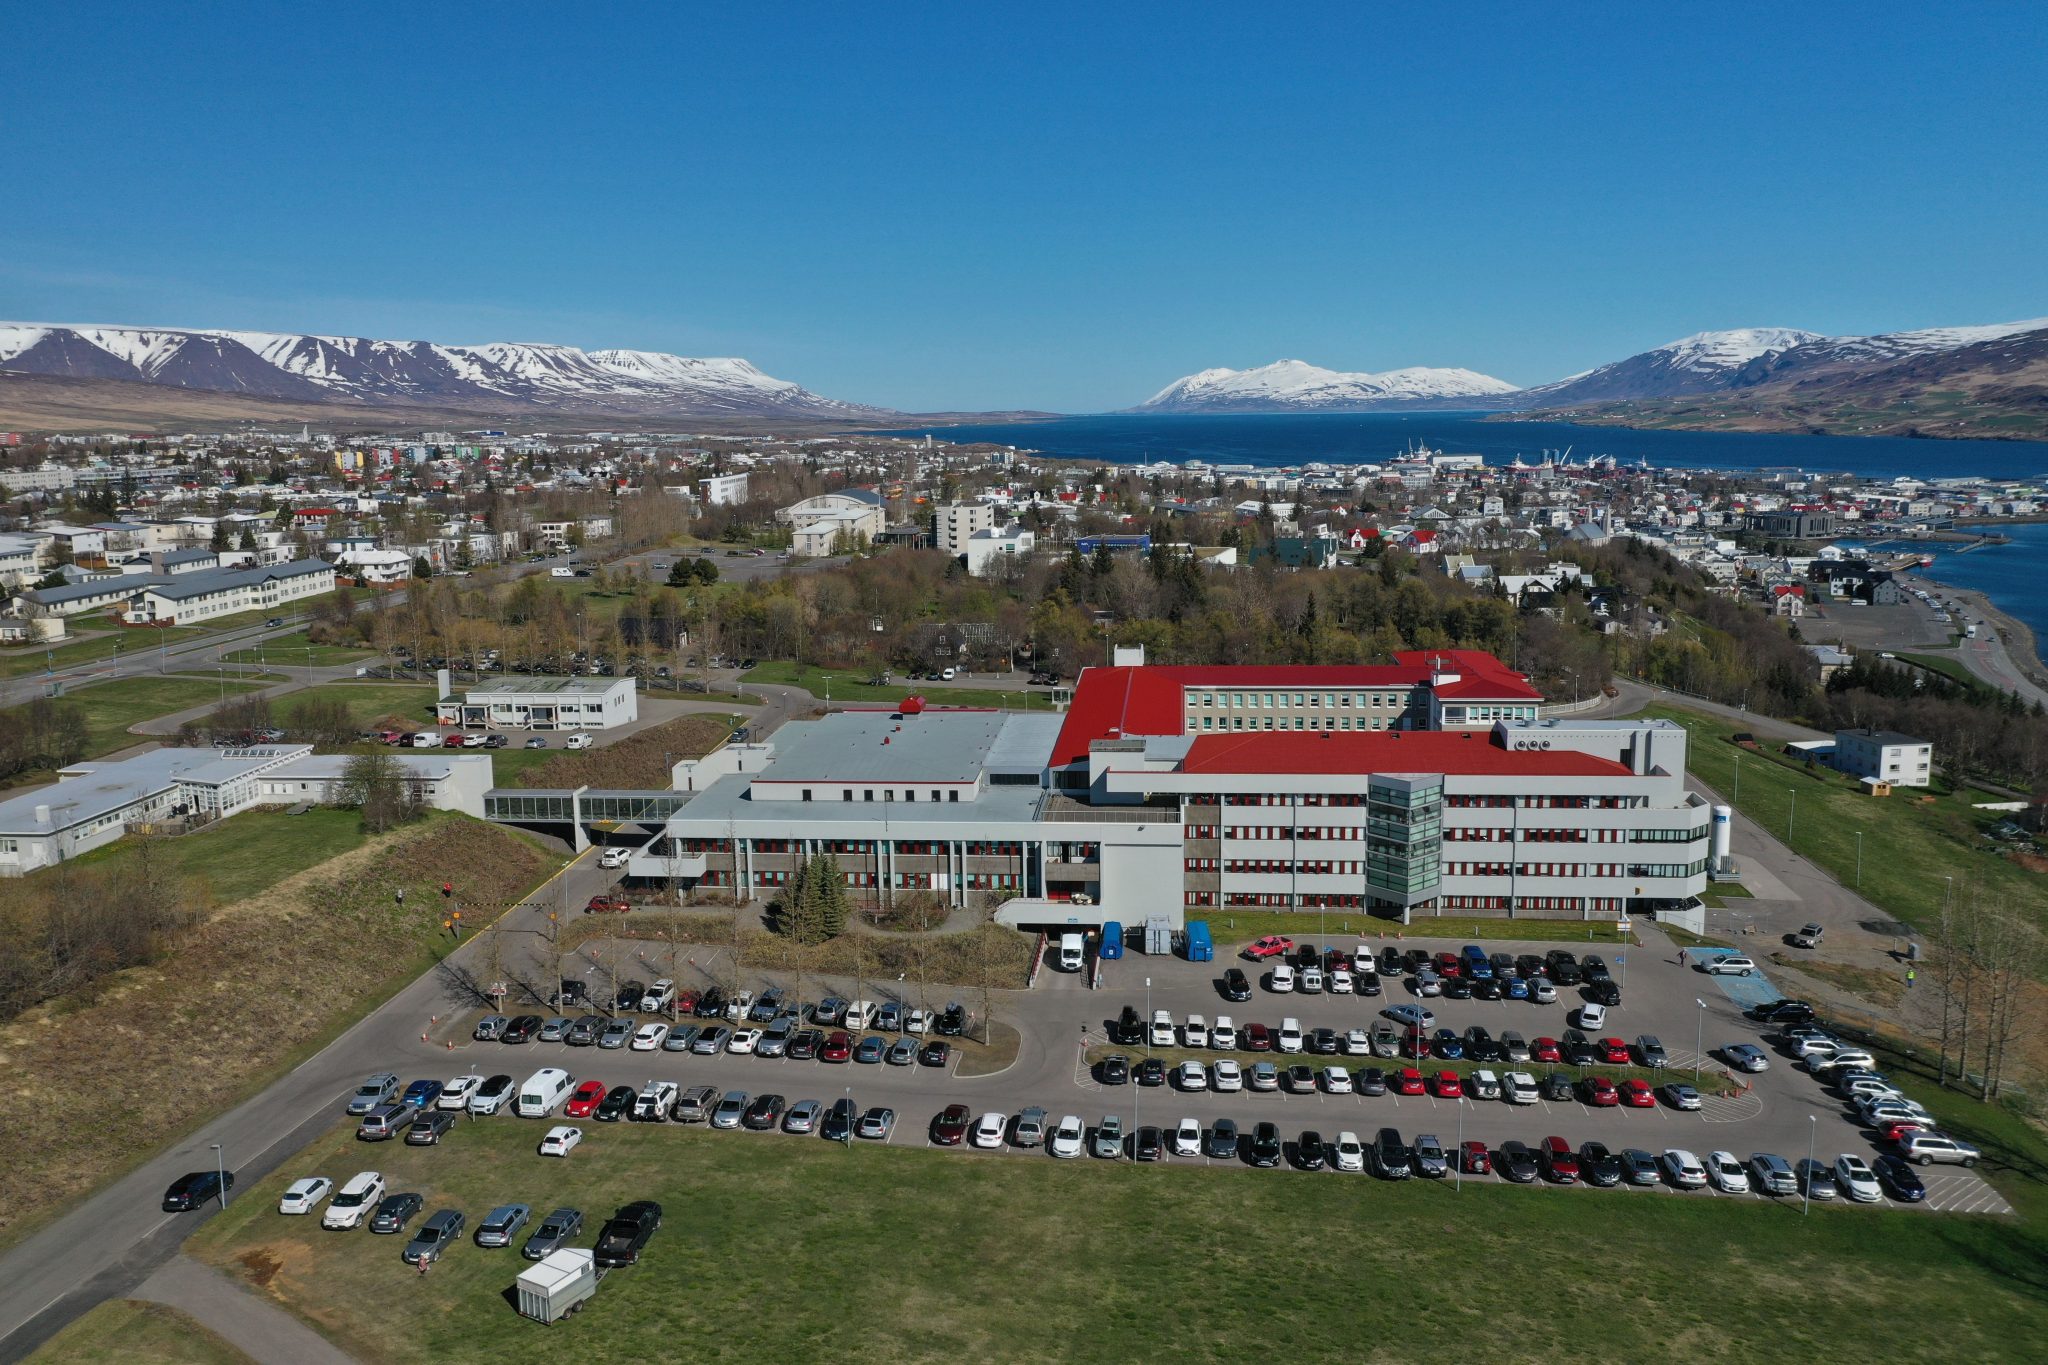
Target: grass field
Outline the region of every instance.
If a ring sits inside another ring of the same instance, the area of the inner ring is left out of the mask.
[[[542,1125],[501,1118],[461,1126],[442,1147],[361,1146],[339,1128],[200,1229],[188,1250],[276,1296],[362,1361],[564,1358],[596,1362],[666,1358],[664,1343],[689,1342],[727,1358],[1193,1360],[1344,1358],[1393,1361],[1557,1360],[1589,1355],[1614,1360],[2010,1359],[2028,1355],[2048,1304],[2048,1248],[2030,1224],[1864,1208],[1777,1204],[1644,1192],[1373,1181],[1368,1177],[919,1150],[925,1113],[902,1114],[903,1147],[651,1125],[587,1125],[584,1145],[566,1162],[533,1155]],[[666,1217],[641,1265],[611,1274],[579,1317],[548,1329],[519,1319],[505,1298],[523,1263],[515,1251],[456,1246],[423,1281],[399,1262],[399,1238],[321,1233],[311,1219],[278,1217],[274,1203],[288,1179],[316,1172],[337,1180],[374,1163],[393,1184],[476,1218],[499,1201],[578,1206],[593,1223],[630,1198],[659,1200]]]
[[[829,691],[832,703],[900,702],[906,696],[922,693],[930,704],[1051,712],[1050,694],[1017,688],[972,688],[944,685],[927,688],[917,682],[899,679],[886,686],[872,686],[867,682],[868,674],[847,670],[820,669],[781,661],[766,662],[740,676],[743,684],[780,684],[804,688],[822,701]]]
[[[1779,754],[1740,748],[1729,741],[1737,726],[1681,707],[1649,707],[1644,714],[1674,720],[1689,730],[1688,769],[1777,838],[1898,919],[1924,928],[1935,920],[1952,876],[1956,896],[2008,897],[2019,906],[2048,907],[2048,880],[1992,853],[1980,833],[2003,816],[1971,809],[1972,789],[1955,792],[1941,784],[1922,793],[1903,788],[1887,799],[1864,796],[1850,777],[1821,766],[1809,771]]]
[[[356,662],[376,656],[374,650],[311,643],[304,630],[266,640],[260,646],[226,652],[224,659],[229,665],[234,663],[307,666],[311,666],[322,667]]]
[[[396,684],[364,682],[345,682],[325,684],[288,693],[274,702],[273,709],[287,716],[293,706],[309,700],[339,700],[346,706],[352,723],[358,728],[369,728],[373,722],[386,718],[402,719],[409,728],[422,728],[432,725],[435,690],[432,685]]]
[[[1462,941],[1531,941],[1606,944],[1624,942],[1612,920],[1507,919],[1417,915],[1409,926],[1356,911],[1305,912],[1218,910],[1190,911],[1191,917],[1208,920],[1219,954],[1236,955],[1246,943],[1270,935],[1283,935],[1301,942],[1330,942],[1343,946],[1359,942],[1404,939],[1456,939]]]
[[[119,1299],[103,1302],[62,1330],[30,1358],[42,1365],[113,1365],[114,1361],[140,1365],[245,1365],[251,1358],[177,1309],[163,1304],[136,1300]]]
[[[162,643],[180,644],[206,633],[198,627],[173,627],[160,630],[142,630],[107,626],[108,633],[89,639],[77,640],[48,649],[41,646],[12,646],[0,651],[0,677],[17,677],[40,672],[51,666],[59,670],[112,657],[116,654],[129,658],[154,654]]]
[[[149,719],[220,700],[224,693],[231,697],[256,688],[256,684],[174,676],[170,677],[135,677],[108,682],[63,695],[61,699],[82,709],[88,731],[87,758],[98,757],[145,741],[145,737],[128,733],[128,727]],[[0,724],[7,724],[8,713],[0,710]]]
[[[264,891],[292,875],[363,844],[358,811],[318,808],[294,817],[274,808],[248,811],[196,833],[161,841],[153,847],[181,873],[207,884],[215,904],[229,904]],[[116,869],[135,858],[135,841],[125,839],[70,860],[72,866]]]
[[[1987,687],[1955,657],[1914,653],[1902,653],[1898,655],[1900,661],[1910,663],[1974,689]]]

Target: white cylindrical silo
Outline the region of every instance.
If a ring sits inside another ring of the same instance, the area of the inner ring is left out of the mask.
[[[1731,855],[1732,843],[1732,808],[1724,803],[1712,806],[1712,817],[1710,855],[1714,865],[1723,865]]]

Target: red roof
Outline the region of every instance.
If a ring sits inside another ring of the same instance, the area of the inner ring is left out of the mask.
[[[1541,694],[1490,654],[1470,650],[1402,651],[1391,665],[1311,666],[1160,666],[1088,668],[1082,673],[1050,761],[1055,766],[1086,760],[1090,743],[1100,739],[1184,733],[1183,692],[1185,687],[1358,688],[1412,687],[1429,683],[1436,665],[1460,675],[1460,681],[1437,686],[1437,695],[1455,699],[1541,700]]]
[[[1197,736],[1180,770],[1192,774],[1353,774],[1418,772],[1460,775],[1587,776],[1627,775],[1632,771],[1620,763],[1580,752],[1511,750],[1496,745],[1488,732],[1392,731],[1360,733],[1252,733]]]

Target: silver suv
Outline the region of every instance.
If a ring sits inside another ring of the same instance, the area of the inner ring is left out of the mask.
[[[1972,1168],[1981,1156],[1980,1150],[1966,1141],[1938,1131],[1924,1130],[1907,1135],[1899,1144],[1901,1152],[1907,1160],[1923,1166],[1937,1163],[1956,1164]]]
[[[359,1117],[382,1105],[389,1103],[397,1098],[401,1082],[395,1073],[385,1072],[371,1075],[353,1094],[347,1106],[347,1115]]]
[[[1799,1185],[1791,1165],[1783,1157],[1767,1153],[1754,1153],[1748,1163],[1751,1176],[1758,1189],[1768,1195],[1796,1195],[1799,1191]]]

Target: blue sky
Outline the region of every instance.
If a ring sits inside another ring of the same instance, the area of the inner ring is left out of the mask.
[[[16,6],[0,118],[0,318],[265,328],[456,341],[533,340],[740,356],[823,393],[908,409],[1121,408],[1193,369],[1294,357],[1343,370],[1460,364],[1519,383],[1543,382],[1701,329],[1776,324],[1841,333],[2048,315],[2047,44],[2032,6],[1656,6],[760,6]]]

